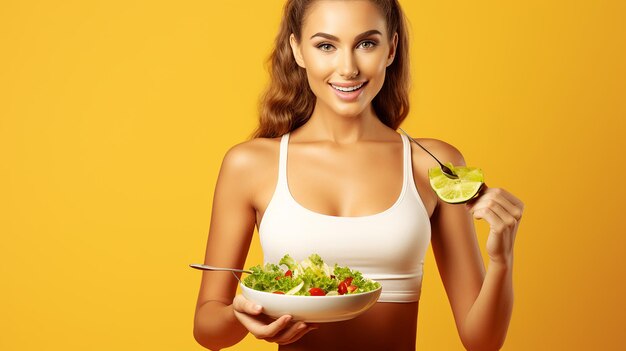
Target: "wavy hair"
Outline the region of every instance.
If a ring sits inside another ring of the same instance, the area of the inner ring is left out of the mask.
[[[259,109],[259,125],[252,135],[252,138],[264,137],[271,138],[280,136],[296,129],[306,123],[312,114],[317,98],[310,89],[305,69],[298,66],[293,56],[289,40],[291,33],[300,41],[302,26],[307,10],[316,0],[288,0],[284,7],[284,13],[274,47],[268,59],[270,81],[268,87],[261,97]],[[408,94],[410,85],[408,52],[408,35],[405,17],[397,0],[369,0],[379,7],[386,21],[390,41],[395,33],[399,34],[394,61],[387,69],[385,80],[381,89],[372,102],[375,113],[384,124],[396,130],[409,113],[409,101]]]

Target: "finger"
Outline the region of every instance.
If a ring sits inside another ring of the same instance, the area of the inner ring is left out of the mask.
[[[233,301],[233,306],[234,310],[240,312],[252,315],[259,315],[262,311],[262,306],[259,305],[251,301],[246,299],[243,295],[237,295]]]
[[[499,189],[495,189],[500,198],[506,199],[508,202],[512,204],[515,209],[510,211],[509,212],[514,215],[515,218],[521,219],[522,214],[524,207],[524,205],[521,200],[520,200],[509,192],[504,189],[498,188]]]
[[[514,216],[503,207],[498,204],[490,207],[490,208],[501,220],[503,224],[504,225],[510,229],[514,229],[518,222],[518,221]]]
[[[304,323],[300,321],[300,322],[296,321],[291,323],[273,336],[273,337],[265,339],[270,342],[277,342],[283,341],[288,339],[294,335],[300,330],[302,330],[298,328],[304,325]]]
[[[498,204],[496,203],[489,206],[481,207],[477,209],[474,213],[474,217],[486,220],[490,225],[491,228],[497,232],[502,232],[508,228],[513,229],[517,223],[515,219]]]
[[[308,326],[299,332],[292,338],[285,343],[289,344],[287,343],[292,343],[298,340],[308,333],[312,331],[313,330],[318,329],[318,327],[309,325],[310,326]]]
[[[483,196],[481,203],[491,206],[494,202],[498,204],[506,211],[510,214],[517,220],[521,219],[522,215],[522,210],[516,206],[505,197],[501,195],[500,189],[492,189],[489,193]],[[478,207],[478,204],[473,205]],[[472,205],[469,209],[471,210]]]
[[[501,188],[494,188],[495,191],[500,195],[504,197],[518,208],[523,209],[524,205],[522,201],[520,200],[515,196],[506,190]]]
[[[497,230],[503,227],[504,223],[500,217],[489,207],[481,207],[473,211],[473,217],[477,219],[483,219],[488,222],[491,228]]]
[[[277,319],[273,322],[269,324],[265,325],[258,326],[253,326],[253,330],[249,329],[252,334],[259,339],[267,339],[272,338],[278,333],[285,328],[288,327],[289,323],[292,319],[291,315],[284,315]]]
[[[516,218],[521,219],[524,207],[523,202],[509,192],[504,189],[500,188],[489,188],[484,183],[478,195],[466,203],[468,208],[472,206],[477,204],[479,200],[488,197],[488,195],[495,195],[498,197],[504,198],[507,201],[512,204],[515,210],[509,210]]]
[[[523,209],[524,205],[522,201],[518,198],[509,192],[503,189],[502,188],[503,193],[508,199],[518,207]]]
[[[261,328],[267,325],[273,321],[270,317],[263,315],[256,316],[247,314],[243,312],[234,311],[235,316],[242,325],[252,333],[256,335],[257,333],[261,331]]]
[[[306,323],[299,321],[284,329],[280,332],[275,335],[274,337],[265,339],[270,342],[274,342],[280,344],[285,343],[289,343],[294,337],[307,329]]]

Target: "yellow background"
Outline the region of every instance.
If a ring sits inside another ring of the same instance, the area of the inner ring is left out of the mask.
[[[278,24],[283,1],[1,1],[0,10],[0,350],[201,350],[192,337],[192,322],[200,274],[186,265],[203,261],[215,182],[222,157],[229,147],[246,139],[256,124],[256,104],[267,77],[264,67]],[[516,243],[515,307],[505,350],[616,350],[622,348],[625,286],[624,162],[626,103],[625,1],[407,1],[403,3],[412,28],[411,47],[413,76],[412,111],[403,127],[416,136],[444,139],[461,149],[468,163],[484,168],[489,186],[506,188],[525,201],[526,210]],[[417,341],[419,350],[462,350],[430,250],[427,257]],[[232,350],[269,350],[275,347],[249,337]],[[247,266],[261,262],[261,252],[255,240]],[[479,238],[484,248],[487,226],[478,222]]]

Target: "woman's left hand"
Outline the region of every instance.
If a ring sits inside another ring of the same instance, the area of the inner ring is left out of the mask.
[[[506,190],[499,188],[489,188],[484,184],[479,197],[465,204],[474,218],[486,220],[490,226],[490,230],[486,245],[488,256],[492,262],[508,265],[512,264],[514,243],[518,227],[523,214],[524,204],[517,198]]]

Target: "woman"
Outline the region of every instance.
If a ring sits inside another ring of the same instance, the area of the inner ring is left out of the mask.
[[[328,262],[340,262],[363,272],[384,285],[380,300],[373,308],[353,320],[315,325],[292,321],[289,315],[274,320],[263,314],[262,308],[236,294],[237,281],[228,273],[203,273],[195,317],[194,336],[200,344],[214,351],[237,343],[249,332],[257,337],[280,345],[279,350],[414,350],[423,259],[430,241],[462,341],[469,350],[497,350],[504,342],[513,304],[512,276],[513,244],[523,209],[521,201],[503,189],[487,188],[467,206],[446,204],[430,189],[426,170],[438,166],[432,158],[395,130],[408,113],[408,52],[406,31],[402,11],[395,0],[320,0],[316,1],[292,0],[285,5],[285,13],[271,59],[271,81],[261,108],[261,122],[254,139],[232,147],[224,158],[217,183],[205,263],[225,267],[243,267],[253,232],[257,224],[266,262],[275,262],[287,252],[298,261],[315,252]],[[451,145],[435,139],[420,139],[424,146],[437,156],[456,165],[464,165],[462,154]],[[485,272],[471,217],[488,221],[491,228],[487,244],[490,265]]]

